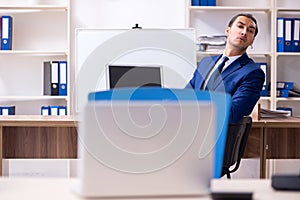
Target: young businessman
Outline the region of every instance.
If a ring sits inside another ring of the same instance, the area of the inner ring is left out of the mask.
[[[232,97],[231,110],[229,118],[229,123],[237,123],[242,117],[250,114],[259,98],[265,77],[264,73],[256,63],[250,58],[248,56],[246,52],[247,48],[252,45],[258,32],[257,21],[251,14],[242,14],[242,13],[233,17],[230,21],[225,31],[227,38],[226,47],[222,55],[204,57],[199,63],[196,70],[192,78],[188,84],[187,88],[201,89],[215,91],[230,93]],[[215,73],[219,70],[221,74]]]

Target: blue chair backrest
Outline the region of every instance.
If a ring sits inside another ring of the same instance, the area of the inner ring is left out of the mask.
[[[173,89],[144,87],[142,88],[123,88],[91,93],[88,96],[88,101],[115,100],[132,100],[147,101],[151,100],[158,101],[209,101],[215,103],[216,113],[216,138],[215,157],[214,178],[219,178],[221,174],[223,161],[224,152],[226,140],[227,131],[230,108],[231,102],[231,98],[229,94],[206,91],[190,89]]]

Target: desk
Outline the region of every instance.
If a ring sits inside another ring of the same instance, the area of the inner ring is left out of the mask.
[[[0,116],[0,161],[3,158],[77,158],[77,120],[72,116],[22,116],[17,115],[13,116]],[[283,119],[273,119],[253,120],[252,128],[248,141],[245,154],[246,157],[260,157],[260,177],[265,179],[266,169],[266,158],[300,158],[300,118],[285,118]],[[0,176],[2,173],[2,162],[0,162]],[[283,139],[278,139],[280,135]]]
[[[259,120],[253,120],[252,128],[248,140],[245,155],[247,157],[254,157],[258,155],[260,158],[260,177],[265,179],[266,175],[266,163],[267,159],[290,158],[300,158],[300,118],[294,118],[291,117],[287,118],[267,118]],[[259,148],[259,152],[255,151]]]
[[[286,118],[284,119],[270,119],[266,120],[266,124],[265,137],[266,137],[265,144],[266,154],[267,158],[300,158],[300,118]]]
[[[11,200],[18,200],[22,199],[39,200],[41,199],[46,200],[51,200],[55,199],[60,200],[78,200],[82,199],[70,191],[70,183],[72,180],[60,178],[10,178],[2,177],[0,180],[0,199]],[[245,179],[235,180],[212,180],[211,187],[212,191],[249,191],[253,192],[253,199],[267,200],[298,199],[300,198],[300,192],[292,192],[274,191],[271,187],[270,180]],[[208,195],[203,197],[169,198],[165,198],[165,200],[179,200],[188,199],[195,200],[200,199],[207,200],[211,198]],[[164,198],[152,198],[150,197],[146,200],[160,200]],[[126,200],[130,200],[130,198],[126,198]]]
[[[244,156],[249,157],[257,157],[257,155],[260,159],[260,177],[263,178],[266,170],[266,161],[264,143],[263,143],[265,135],[264,136],[266,126],[266,122],[263,120],[253,120],[250,134],[247,142],[246,151],[244,155]]]
[[[73,116],[27,116],[15,115],[13,116],[0,116],[0,161],[3,158],[72,158],[77,158],[77,131],[76,129],[77,123]],[[0,175],[2,175],[2,162],[0,163]]]

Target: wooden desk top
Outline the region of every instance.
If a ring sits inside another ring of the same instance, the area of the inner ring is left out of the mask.
[[[262,128],[266,126],[266,124],[265,120],[259,120],[253,119],[252,122],[252,127],[255,128]]]
[[[263,119],[266,123],[267,128],[300,128],[300,118],[296,117],[289,117],[285,118],[269,118]]]
[[[11,115],[9,116],[0,116],[0,126],[10,126],[19,127],[23,126],[46,127],[77,127],[78,123],[78,117],[74,116],[52,116],[30,115]],[[261,128],[265,127],[276,128],[300,128],[300,118],[290,117],[285,118],[264,118],[259,120],[253,119],[252,128]]]
[[[8,116],[0,116],[0,127],[3,126],[14,126],[12,127],[23,126],[44,127],[76,127],[78,122],[74,116],[51,116],[31,115],[10,115]]]
[[[298,117],[287,117],[285,118],[262,118],[259,120],[253,119],[252,127],[257,128],[265,127],[268,128],[300,128],[300,118]]]

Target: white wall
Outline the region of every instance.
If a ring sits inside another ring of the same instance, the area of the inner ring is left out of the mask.
[[[76,27],[93,28],[129,28],[138,23],[145,28],[156,28],[160,27],[177,28],[181,28],[185,26],[185,0],[83,0],[71,0],[72,21]]]

